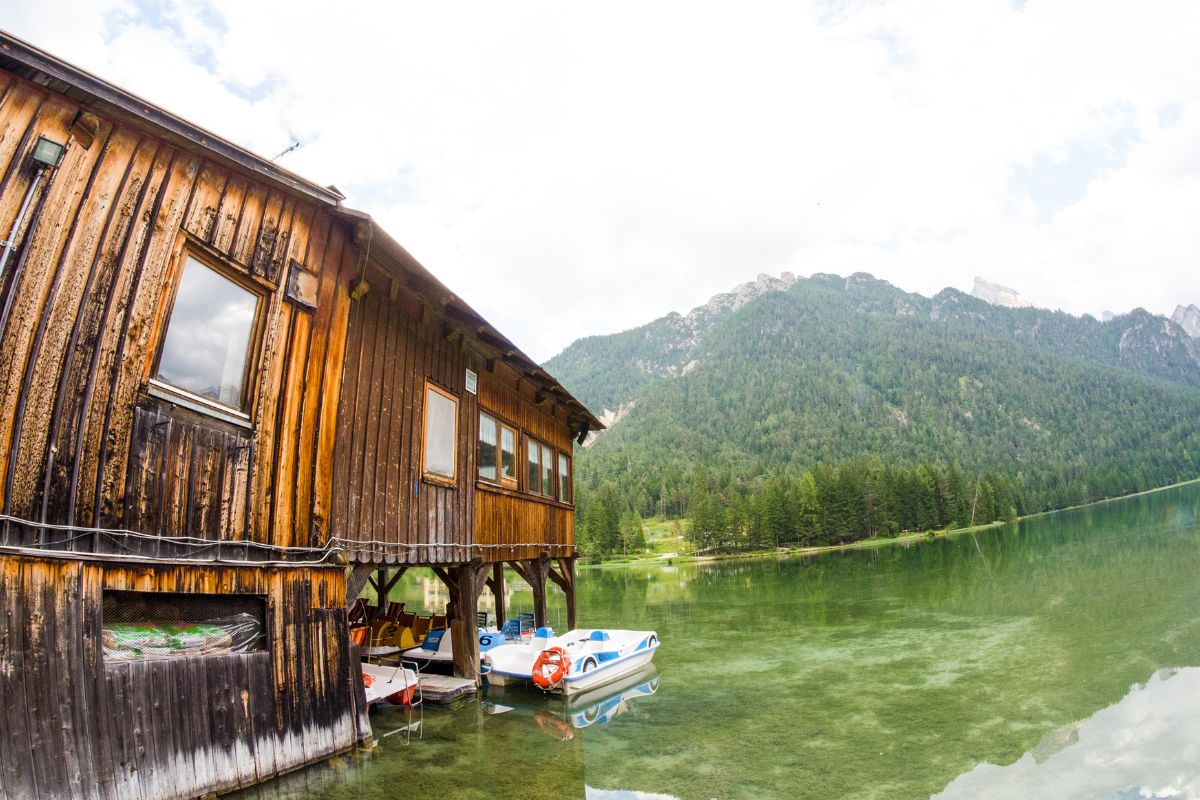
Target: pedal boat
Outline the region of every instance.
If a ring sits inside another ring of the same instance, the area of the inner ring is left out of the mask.
[[[453,658],[452,637],[448,629],[439,629],[428,632],[419,646],[407,649],[401,652],[401,658],[405,661],[415,663],[421,671],[448,674],[453,671]],[[477,628],[480,652],[485,653],[504,642],[500,630],[493,628]]]
[[[649,663],[660,643],[655,631],[637,631],[594,629],[577,629],[556,637],[550,628],[538,628],[528,642],[510,642],[494,647],[482,656],[484,671],[490,683],[501,685],[531,681],[544,691],[560,694],[572,695],[615,682],[635,672]]]
[[[361,668],[363,677],[365,697],[368,706],[383,702],[393,705],[411,705],[418,686],[419,678],[414,670],[401,666],[392,666],[368,663],[362,663]]]

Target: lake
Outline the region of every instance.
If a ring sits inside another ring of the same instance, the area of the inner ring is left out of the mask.
[[[483,702],[372,714],[379,745],[373,752],[337,758],[243,793],[240,798],[591,798],[598,800],[681,798],[1091,798],[1200,797],[1200,485],[1193,485],[1028,520],[983,532],[818,556],[579,570],[580,625],[658,630],[662,642],[654,673],[591,707],[568,709],[528,691],[487,692]],[[401,590],[411,607],[440,602],[433,588],[413,578]],[[530,610],[532,595],[516,590],[509,600],[511,610]],[[561,606],[551,606],[551,622],[562,631],[565,615]]]

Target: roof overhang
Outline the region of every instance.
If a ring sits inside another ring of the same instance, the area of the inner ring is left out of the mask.
[[[164,109],[60,59],[0,29],[0,68],[69,98],[103,116],[151,127],[156,135],[182,149],[196,153],[290,193],[304,195],[350,223],[370,225],[374,252],[382,249],[391,265],[412,283],[417,292],[438,304],[441,312],[468,327],[485,348],[496,353],[521,374],[568,407],[569,416],[592,430],[604,429],[604,424],[562,386],[424,267],[367,214],[341,205],[346,197],[333,187],[322,187]]]
[[[570,415],[586,425],[589,431],[603,430],[606,426],[552,376],[491,325],[464,300],[449,289],[365,212],[341,206],[334,213],[355,224],[365,224],[371,227],[372,253],[378,258],[382,251],[384,263],[398,272],[416,293],[435,304],[439,312],[454,320],[469,331],[482,345],[484,349],[494,353],[524,377],[567,407]]]
[[[109,118],[132,119],[153,125],[163,139],[183,149],[201,153],[238,171],[243,171],[260,180],[323,203],[335,204],[344,198],[339,192],[313,183],[146,100],[103,80],[40,49],[4,31],[0,31],[0,67],[69,98]]]

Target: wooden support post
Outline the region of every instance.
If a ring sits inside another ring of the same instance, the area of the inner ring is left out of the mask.
[[[452,584],[449,626],[452,644],[455,676],[479,682],[479,644],[476,632],[476,617],[479,593],[486,578],[487,566],[480,558],[451,568],[446,578]]]
[[[564,593],[566,599],[567,613],[567,628],[572,631],[576,626],[575,569],[575,558],[557,558],[558,569],[557,573],[553,567],[549,567],[548,576]]]
[[[567,624],[568,630],[575,629],[575,604],[573,564],[571,559],[565,558],[558,558],[558,571],[548,564],[547,569],[547,575],[563,592],[566,598],[568,620]]]
[[[540,558],[525,562],[509,561],[509,566],[524,580],[532,587],[534,598],[534,617],[535,627],[543,627],[546,623],[546,606],[545,583],[550,570],[550,561],[548,556],[544,555]]]
[[[372,564],[358,564],[351,569],[346,579],[346,592],[345,605],[347,609],[351,608],[365,587],[374,568]]]
[[[388,597],[392,589],[398,582],[401,577],[406,573],[409,568],[408,566],[402,566],[397,569],[385,583],[382,591],[383,597]]]
[[[386,593],[384,588],[387,580],[387,569],[384,567],[378,569],[373,584],[377,594],[378,613],[381,614],[386,610],[387,602]]]
[[[529,570],[534,598],[534,607],[535,627],[544,627],[546,623],[546,581],[549,570],[549,559],[545,556],[529,562]]]
[[[492,577],[489,585],[493,594],[495,599],[496,615],[496,623],[498,627],[502,627],[506,618],[505,611],[505,603],[504,566],[503,562],[496,562],[492,567]]]

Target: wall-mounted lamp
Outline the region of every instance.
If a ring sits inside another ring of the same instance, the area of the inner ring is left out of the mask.
[[[65,151],[65,146],[43,136],[37,140],[33,150],[32,157],[34,162],[43,167],[54,168],[58,166]]]
[[[25,216],[31,205],[33,198],[47,171],[58,166],[65,151],[65,146],[41,135],[35,144],[32,154],[32,160],[37,168],[6,240],[0,243],[4,247],[0,253],[0,284],[7,280],[8,263],[16,245],[16,238],[24,222]],[[20,277],[20,267],[9,284],[13,287],[8,293],[0,310],[0,331],[5,329],[17,292],[17,281]],[[32,230],[25,231],[26,240],[32,235]]]

